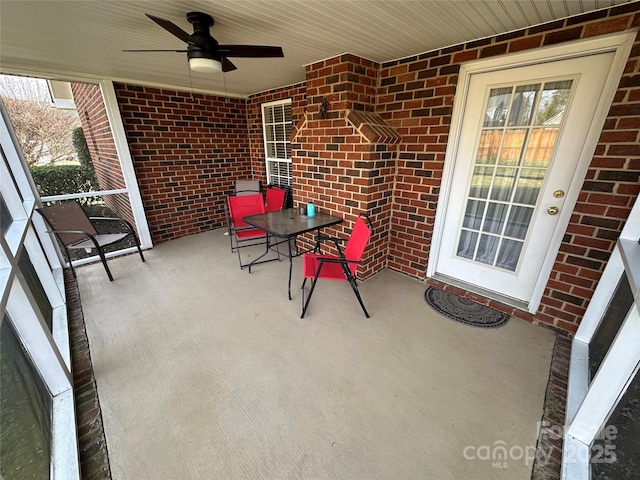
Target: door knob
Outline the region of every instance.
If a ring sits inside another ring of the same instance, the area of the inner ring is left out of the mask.
[[[559,208],[555,206],[552,206],[548,208],[547,211],[549,215],[555,215],[559,212]]]

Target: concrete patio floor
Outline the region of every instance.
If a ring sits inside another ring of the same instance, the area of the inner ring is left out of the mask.
[[[319,283],[305,319],[300,319],[300,259],[294,260],[293,301],[287,299],[288,260],[258,265],[251,274],[240,269],[222,229],[160,244],[145,254],[146,264],[134,255],[109,260],[115,281],[110,283],[100,263],[76,269],[101,407],[113,479],[414,479],[530,479],[555,335],[547,330],[514,318],[498,329],[477,329],[442,317],[426,306],[424,283],[392,271],[384,271],[361,283],[361,294],[372,318],[366,319],[348,285],[335,282]]]

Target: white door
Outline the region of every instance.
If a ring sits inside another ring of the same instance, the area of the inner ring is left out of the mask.
[[[464,109],[448,200],[445,204],[445,211],[435,272],[523,302],[530,300],[563,208],[574,208],[565,202],[614,57],[612,52],[471,75]]]

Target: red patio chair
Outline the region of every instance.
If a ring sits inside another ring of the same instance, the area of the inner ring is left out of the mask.
[[[285,206],[287,194],[287,190],[277,187],[273,187],[269,186],[271,187],[267,187],[266,193],[265,204],[265,211],[269,212],[282,210]]]
[[[121,218],[103,217],[88,217],[79,203],[75,201],[71,201],[36,209],[42,216],[50,228],[49,232],[55,234],[64,248],[74,276],[75,270],[69,253],[69,249],[96,249],[110,281],[114,280],[107,263],[103,247],[119,242],[128,237],[133,238],[141,259],[145,261],[140,245],[139,240],[131,223]],[[122,227],[122,233],[99,234],[92,221],[118,221]]]
[[[229,195],[244,196],[249,195],[253,195],[261,193],[259,180],[235,180],[235,189],[233,193],[229,193]],[[224,234],[229,236],[231,249],[232,253],[236,249],[236,245],[234,242],[235,237],[233,231],[233,222],[232,222],[228,206],[228,202],[225,202],[225,210],[227,230]]]
[[[261,194],[253,194],[249,195],[236,195],[227,197],[228,205],[232,227],[231,234],[235,242],[235,247],[231,248],[236,250],[241,269],[249,265],[249,263],[243,265],[239,249],[258,245],[266,244],[268,252],[269,246],[267,233],[264,231],[246,224],[242,219],[247,216],[265,213],[265,209],[264,200]]]
[[[358,290],[356,279],[356,271],[370,237],[373,231],[371,224],[367,216],[367,223],[359,216],[343,251],[340,246],[341,238],[327,237],[321,237],[322,240],[332,240],[335,244],[338,254],[337,256],[325,255],[317,253],[307,253],[303,255],[303,266],[302,301],[303,305],[301,317],[304,318],[307,309],[318,280],[331,280],[348,282],[357,298],[366,317],[370,318]],[[304,296],[304,289],[307,279],[312,279],[311,287],[306,302]]]

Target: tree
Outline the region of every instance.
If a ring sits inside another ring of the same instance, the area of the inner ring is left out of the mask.
[[[0,76],[0,95],[4,102],[19,143],[28,165],[48,164],[52,165],[58,162],[68,160],[75,160],[75,151],[72,141],[72,130],[80,123],[77,113],[73,110],[64,110],[53,107],[50,102],[46,87],[39,80],[21,77]]]
[[[87,144],[83,129],[81,126],[76,126],[72,132],[72,142],[75,149],[77,158],[90,186],[94,190],[99,189],[98,182],[88,145]]]
[[[86,167],[92,167],[92,161],[91,156],[86,140],[82,126],[78,126],[73,129],[72,134],[72,141],[74,148],[76,152],[77,158],[80,164]]]

